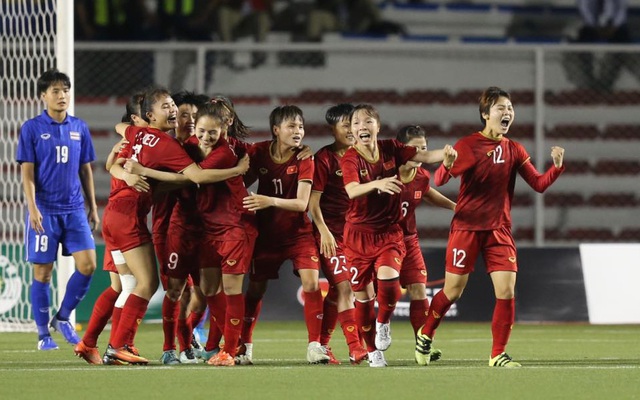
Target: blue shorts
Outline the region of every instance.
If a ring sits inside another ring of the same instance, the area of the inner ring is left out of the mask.
[[[35,231],[30,225],[28,211],[26,217],[25,248],[25,260],[31,263],[40,264],[47,264],[56,261],[57,257],[58,244],[62,245],[62,255],[69,256],[74,253],[85,250],[95,250],[95,242],[84,210],[79,210],[71,213],[52,215],[43,215],[42,225],[45,232],[40,234]]]

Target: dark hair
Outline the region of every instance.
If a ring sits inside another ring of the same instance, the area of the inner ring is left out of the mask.
[[[377,111],[373,105],[369,104],[357,104],[353,109],[350,114],[350,120],[356,112],[362,110],[366,113],[365,114],[375,119],[380,125],[380,119],[378,111]]]
[[[224,112],[221,112],[220,106],[214,103],[206,103],[199,107],[198,106],[198,110],[196,114],[196,121],[205,116],[217,120],[218,123],[222,125],[227,123],[228,119]]]
[[[60,82],[65,86],[70,89],[71,88],[71,84],[69,76],[64,73],[59,71],[55,68],[46,71],[38,78],[37,83],[37,87],[38,95],[40,95],[48,90],[49,87],[55,83]]]
[[[510,94],[506,91],[498,87],[492,86],[484,90],[482,94],[479,99],[479,107],[480,119],[484,126],[486,125],[486,121],[483,117],[483,114],[489,114],[492,106],[497,102],[500,97],[504,97],[510,100]]]
[[[428,141],[424,128],[418,125],[409,125],[401,128],[398,132],[396,138],[400,142],[405,144],[415,138],[423,138]]]
[[[144,98],[144,93],[136,93],[131,96],[128,100],[125,107],[126,111],[122,118],[122,122],[131,124],[133,121],[131,117],[132,115],[136,115],[141,116],[141,104]]]
[[[176,93],[170,94],[175,103],[178,107],[184,104],[194,105],[199,108],[207,102],[208,98],[206,95],[200,95],[193,92],[187,91],[181,91]]]
[[[302,110],[298,107],[294,105],[286,105],[282,106],[279,106],[272,110],[269,117],[270,129],[273,137],[274,135],[273,127],[280,125],[284,121],[290,119],[294,119],[299,116],[304,124],[304,118]]]
[[[250,128],[243,123],[240,119],[235,110],[233,102],[227,97],[222,95],[217,95],[209,100],[213,103],[219,103],[225,107],[230,113],[233,120],[232,124],[229,127],[227,134],[232,137],[239,139],[244,139],[248,137],[250,133]]]
[[[166,88],[162,87],[152,87],[145,92],[143,99],[141,103],[141,117],[149,124],[150,120],[146,114],[152,111],[153,104],[160,98],[164,96],[170,96],[170,92]]]
[[[347,103],[340,103],[342,104],[335,105],[331,107],[326,111],[325,118],[326,121],[329,125],[334,126],[336,125],[344,119],[349,118],[354,108],[353,104]]]

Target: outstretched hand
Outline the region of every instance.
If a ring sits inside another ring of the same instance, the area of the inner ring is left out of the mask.
[[[561,168],[563,164],[563,160],[565,149],[561,147],[557,146],[552,146],[551,151],[551,156],[553,160],[553,162],[556,168]]]
[[[375,180],[377,189],[381,192],[386,193],[391,195],[400,193],[402,190],[402,183],[395,175],[391,177]]]

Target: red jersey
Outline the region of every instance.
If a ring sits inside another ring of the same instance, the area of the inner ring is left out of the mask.
[[[305,160],[298,160],[295,153],[286,161],[282,163],[275,162],[271,156],[270,149],[273,141],[264,141],[253,145],[249,150],[251,161],[251,173],[258,177],[258,194],[286,199],[295,199],[297,195],[298,182],[304,181],[313,182],[314,164],[312,157]],[[257,212],[259,234],[258,241],[263,244],[268,243],[276,243],[280,245],[294,244],[299,236],[312,234],[312,226],[306,212],[294,212],[275,207],[270,207]]]
[[[405,238],[409,236],[417,236],[417,229],[415,213],[416,208],[422,201],[423,196],[430,190],[430,173],[426,170],[419,167],[413,171],[415,171],[413,178],[407,182],[402,181],[404,185],[400,194],[401,202],[401,212],[403,216],[400,226],[402,227]]]
[[[341,156],[338,155],[331,149],[332,145],[327,145],[318,151],[314,156],[315,162],[315,169],[312,190],[323,194],[320,199],[320,208],[322,212],[323,218],[329,230],[337,239],[341,239],[343,235],[345,219],[345,215],[349,206],[350,200],[345,190],[340,163]]]
[[[204,227],[201,216],[198,210],[196,198],[198,189],[195,184],[191,184],[178,190],[171,192],[175,198],[175,205],[171,214],[170,223],[172,225],[179,226],[183,231],[196,232],[201,232]],[[183,145],[184,150],[189,156],[193,162],[199,162],[202,158],[199,150],[197,137],[194,135],[187,138]]]
[[[144,127],[128,126],[125,132],[125,139],[129,142],[127,146],[131,148],[131,159],[138,161],[142,166],[158,170],[173,172],[180,172],[193,163],[193,162],[176,139],[164,132],[154,128]],[[147,214],[151,207],[152,190],[145,193],[136,191],[136,190],[124,184],[124,187],[120,187],[110,193],[109,199],[134,198],[140,203],[144,205]]]
[[[219,240],[245,240],[244,230],[250,230],[255,231],[255,213],[243,208],[243,198],[249,195],[241,176],[237,176],[213,184],[201,185],[198,195],[197,207],[201,213],[205,228],[208,234],[219,237]],[[234,146],[221,137],[209,155],[199,164],[202,169],[226,169],[235,167],[238,162],[238,157],[233,150]]]
[[[510,213],[517,171],[521,174],[528,184],[538,191],[543,191],[554,182],[563,170],[552,166],[544,175],[540,175],[530,162],[530,157],[522,145],[505,137],[499,140],[493,140],[485,137],[479,131],[460,139],[454,146],[458,156],[452,168],[448,172],[442,164],[436,172],[435,182],[438,186],[446,183],[450,176],[461,177],[460,190],[452,223],[452,230],[494,230],[503,226],[511,227],[511,218]]]
[[[379,179],[390,177],[398,174],[398,167],[404,164],[415,156],[418,150],[414,147],[407,146],[396,140],[377,140],[378,154],[375,160],[369,160],[354,147],[348,149],[340,162],[343,173],[344,186],[352,182],[357,182],[363,184]],[[346,216],[346,220],[354,229],[369,232],[383,232],[388,230],[390,226],[397,224],[401,219],[400,195],[391,195],[377,191],[372,191],[367,194],[351,200]]]

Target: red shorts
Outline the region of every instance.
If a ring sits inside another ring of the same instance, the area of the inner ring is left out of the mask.
[[[104,271],[117,273],[117,270],[112,256],[111,251],[109,248],[105,247],[105,249],[103,261],[103,269]]]
[[[256,238],[257,236],[253,234],[247,234],[243,232],[245,240],[222,240],[218,237],[211,238],[206,240],[205,246],[211,246],[214,250],[213,260],[207,260],[207,264],[219,268],[221,265],[223,274],[244,274],[248,272],[250,266]]]
[[[504,227],[495,230],[481,231],[471,231],[457,230],[451,231],[447,247],[445,267],[447,272],[462,275],[471,273],[474,269],[475,261],[481,251],[486,267],[487,273],[498,271],[518,271],[515,245],[510,228]]]
[[[345,248],[344,253],[347,258],[347,262],[358,271],[356,276],[351,281],[353,292],[364,291],[366,287],[376,276],[379,267],[384,266],[390,267],[399,272],[401,268],[406,252],[403,239],[403,232],[397,225],[388,231],[380,233],[374,233],[364,232],[353,229],[348,224],[345,225],[344,240]]]
[[[261,246],[257,244],[254,252],[253,263],[251,269],[250,279],[254,281],[263,281],[271,279],[278,279],[279,275],[279,269],[286,259],[292,260],[295,275],[299,275],[298,271],[302,269],[320,270],[319,254],[313,236],[310,234],[299,238],[295,243],[290,245],[277,247],[265,245]]]
[[[344,254],[344,246],[341,239],[336,237],[336,255],[332,257],[328,257],[320,253],[321,265],[322,271],[330,286],[334,286],[345,281],[350,282],[352,277],[357,274],[357,270],[354,268],[348,268],[346,258]],[[321,243],[320,234],[316,231],[315,238],[317,247],[319,248]]]
[[[166,275],[171,278],[186,280],[192,277],[192,283],[199,284],[200,268],[206,266],[205,261],[211,260],[214,251],[210,246],[206,246],[202,233],[196,233],[188,231],[172,225],[167,236],[166,251],[167,256],[166,271]]]
[[[108,202],[103,214],[102,227],[102,231],[105,242],[110,248],[118,249],[123,253],[127,251],[151,242],[151,234],[147,226],[147,219],[146,215],[142,216],[138,211],[139,207],[137,201],[130,199],[117,199]]]
[[[420,247],[418,237],[414,235],[410,237],[405,237],[406,256],[404,258],[400,273],[400,285],[404,288],[411,284],[426,284],[427,280],[427,270],[423,255]]]

